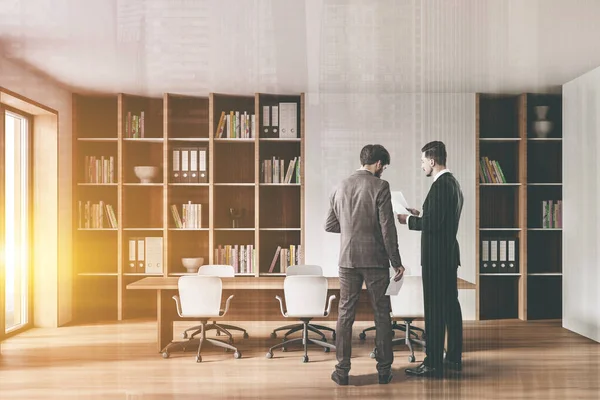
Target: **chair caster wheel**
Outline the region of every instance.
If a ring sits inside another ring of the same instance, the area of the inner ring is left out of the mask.
[[[371,359],[375,359],[377,356],[377,349],[374,349],[369,355]]]
[[[187,339],[188,337],[187,332],[185,332],[182,334],[182,338],[184,339]]]
[[[309,360],[308,356],[303,356],[303,363],[307,363]]]
[[[170,357],[170,353],[166,351],[162,352],[162,356],[165,360],[166,359]]]
[[[273,332],[270,334],[270,338],[273,339],[277,338],[277,334],[274,332]]]
[[[242,357],[242,353],[240,351],[236,351],[234,354],[234,358],[236,359],[240,359]]]
[[[415,362],[415,359],[414,354],[413,356],[409,356],[408,359],[409,362],[411,363]]]
[[[196,358],[196,362],[199,363],[203,362],[202,361],[202,360],[201,356],[197,356]]]
[[[326,347],[325,346],[324,351],[325,353],[329,353],[330,352],[330,348]]]
[[[249,337],[248,333],[246,332],[244,332],[243,337],[244,339],[248,339]]]
[[[273,353],[269,351],[268,353],[267,351],[266,358],[269,359],[273,358]]]
[[[286,352],[287,350],[287,348],[286,347],[282,347],[281,350],[282,352]]]
[[[359,334],[359,339],[361,340],[365,340],[366,338],[366,334],[363,332]]]

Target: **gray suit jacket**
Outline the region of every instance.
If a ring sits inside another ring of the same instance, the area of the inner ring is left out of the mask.
[[[389,268],[391,263],[392,267],[397,267],[401,265],[394,214],[392,208],[390,191],[388,182],[376,177],[370,172],[366,170],[358,170],[342,182],[330,196],[330,208],[325,226],[326,232],[341,233],[341,243],[339,261],[339,267],[357,268],[362,267]]]

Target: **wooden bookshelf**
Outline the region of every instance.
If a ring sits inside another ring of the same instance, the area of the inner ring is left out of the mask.
[[[478,94],[476,98],[477,188],[476,193],[477,235],[477,318],[483,319],[519,318],[523,320],[561,317],[562,231],[558,226],[548,226],[542,223],[542,200],[562,200],[562,124],[560,95],[523,94],[511,95]],[[481,243],[485,240],[513,240],[517,243],[518,269],[510,274],[499,270],[491,273],[482,273],[479,266],[482,255]],[[545,119],[553,122],[553,128],[547,136],[540,138],[536,132],[536,106],[550,106]],[[481,164],[481,157],[486,157],[501,168],[500,178],[493,166],[487,170]],[[489,174],[482,183],[480,174]]]
[[[304,259],[304,149],[304,95],[256,94],[252,96],[211,93],[208,97],[190,96],[166,93],[160,99],[122,94],[105,96],[73,95],[73,119],[74,211],[78,214],[79,202],[112,204],[118,227],[111,227],[105,215],[102,226],[81,226],[78,217],[74,221],[75,321],[118,320],[156,315],[156,299],[149,293],[125,290],[127,285],[147,276],[181,276],[188,273],[180,261],[184,257],[203,257],[205,265],[217,263],[215,250],[220,245],[253,245],[255,265],[251,271],[238,271],[239,276],[266,276],[277,246],[301,245],[300,261]],[[142,272],[129,264],[129,241],[134,238],[162,237],[162,272],[158,274]],[[182,149],[206,149],[207,181],[182,180],[174,175],[173,167],[175,150]],[[295,103],[297,108],[296,118],[298,130],[295,137],[281,138],[270,126],[263,126],[263,107],[272,108],[280,103]],[[220,116],[231,111],[255,116],[254,137],[216,137]],[[300,160],[299,172],[287,183],[263,182],[262,160],[273,157],[285,160],[285,169],[293,157]],[[90,181],[84,165],[89,156],[114,158],[113,181]],[[201,204],[201,209],[196,226],[177,226],[170,207],[175,204],[181,217],[183,203]],[[142,183],[134,171],[136,166],[158,167],[158,173],[148,182]],[[231,208],[243,211],[234,227],[230,213]],[[136,115],[138,129],[133,128],[132,115]]]

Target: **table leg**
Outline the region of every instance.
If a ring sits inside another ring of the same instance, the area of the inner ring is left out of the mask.
[[[157,311],[158,351],[161,352],[173,339],[173,326],[175,303],[169,295],[169,291],[159,289],[157,292]]]

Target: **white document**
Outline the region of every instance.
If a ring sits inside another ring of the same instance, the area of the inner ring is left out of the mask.
[[[390,296],[397,296],[403,284],[404,280],[404,275],[398,282],[394,281],[392,277],[390,280],[390,284],[389,284],[387,289],[385,295]]]
[[[411,213],[406,209],[409,208],[409,207],[401,191],[392,191],[391,194],[391,199],[394,213],[397,215],[400,214],[406,214],[411,215]]]

